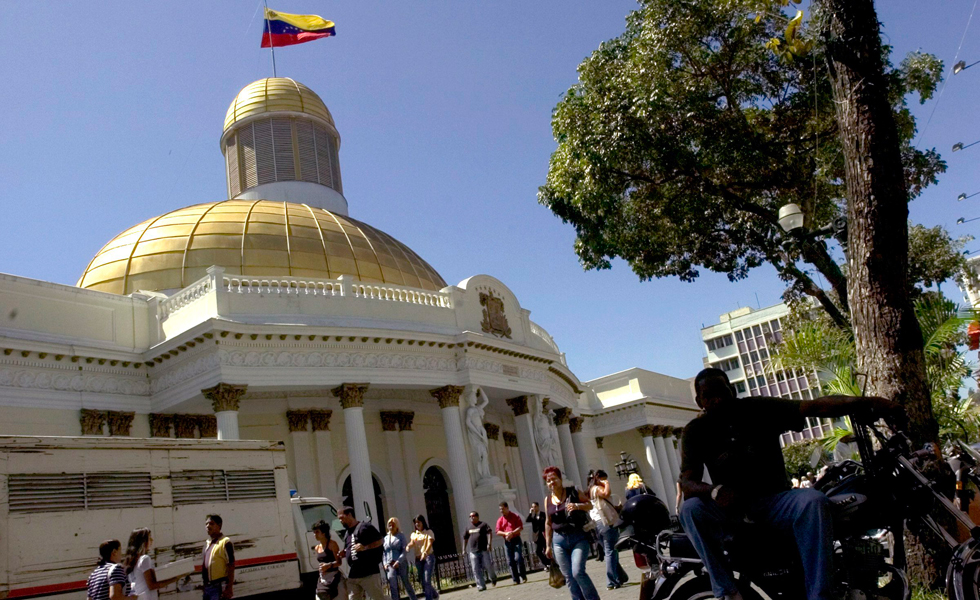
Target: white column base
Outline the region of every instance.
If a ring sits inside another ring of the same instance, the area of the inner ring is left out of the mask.
[[[217,438],[220,440],[240,440],[238,418],[238,411],[231,410],[229,411],[222,411],[215,413],[217,424]]]

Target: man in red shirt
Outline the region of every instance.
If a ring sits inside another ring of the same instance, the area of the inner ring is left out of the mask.
[[[523,559],[521,533],[523,529],[523,523],[519,515],[509,510],[508,502],[501,502],[499,506],[501,515],[496,524],[496,534],[505,540],[505,549],[514,583],[527,582],[526,569]]]

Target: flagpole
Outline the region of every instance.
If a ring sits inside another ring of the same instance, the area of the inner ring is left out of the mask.
[[[268,19],[265,19],[265,23],[266,31],[269,35],[270,47],[272,57],[273,75],[274,78],[277,77],[276,70],[276,65],[274,49],[274,43],[271,32],[271,28],[269,24]],[[267,0],[263,0],[265,7],[267,16],[268,9]]]

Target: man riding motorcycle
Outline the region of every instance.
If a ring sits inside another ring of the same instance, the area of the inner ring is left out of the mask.
[[[709,574],[714,596],[728,600],[741,600],[734,578],[724,559],[722,542],[730,523],[746,518],[792,535],[796,540],[804,568],[808,600],[828,600],[833,598],[832,564],[833,538],[829,500],[823,493],[813,489],[790,489],[778,436],[788,430],[803,430],[807,417],[831,418],[864,413],[879,417],[899,417],[905,413],[900,405],[884,398],[868,397],[829,396],[803,401],[766,397],[738,397],[725,372],[716,368],[706,368],[695,377],[696,402],[704,411],[685,427],[682,438],[682,459],[680,481],[685,500],[680,510],[680,521]],[[712,484],[702,482],[705,466],[711,475]]]

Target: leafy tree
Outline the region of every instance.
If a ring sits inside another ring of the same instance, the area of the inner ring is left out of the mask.
[[[972,398],[960,398],[959,392],[964,380],[972,374],[973,368],[958,349],[965,341],[965,332],[969,323],[977,319],[978,311],[962,308],[935,292],[929,292],[915,302],[915,314],[920,325],[933,412],[939,424],[940,439],[948,444],[957,439],[973,442],[980,441],[980,418]],[[793,368],[815,374],[823,390],[832,394],[859,396],[865,392],[866,378],[858,372],[856,349],[852,333],[834,326],[825,319],[798,319],[791,327],[785,328],[783,341],[771,354],[770,370]],[[841,436],[850,432],[842,430],[829,437],[827,447],[832,450]]]
[[[795,477],[799,478],[803,476],[808,472],[816,472],[821,466],[830,462],[828,454],[824,451],[820,440],[807,440],[788,444],[782,449],[787,475],[791,478]],[[820,451],[820,460],[816,467],[810,465],[810,461],[812,456],[815,451]]]
[[[799,26],[787,36],[787,16],[760,0],[640,0],[640,8],[628,15],[624,34],[603,44],[579,66],[579,82],[566,93],[554,111],[552,123],[558,146],[551,159],[547,182],[539,191],[539,201],[577,229],[575,249],[585,269],[609,268],[613,257],[623,257],[642,280],[673,275],[692,282],[703,269],[724,273],[736,281],[764,262],[774,265],[791,292],[812,295],[840,327],[848,322],[847,280],[823,241],[788,244],[776,220],[779,208],[790,201],[802,206],[808,228],[817,228],[844,214],[845,163],[825,47]],[[883,48],[889,108],[897,126],[903,165],[903,186],[913,199],[946,168],[936,152],[911,147],[916,123],[906,105],[906,96],[915,91],[923,101],[931,97],[941,77],[942,63],[928,54],[914,53],[894,68],[887,61],[889,48]],[[809,54],[795,60],[772,50],[774,38]],[[826,291],[814,281],[811,266],[831,284]]]
[[[937,290],[942,283],[951,279],[959,283],[963,273],[967,272],[968,266],[963,251],[967,243],[973,240],[973,236],[963,236],[953,240],[945,228],[938,226],[930,228],[920,224],[915,225],[909,224],[909,266],[908,277],[910,293],[916,297],[935,286]]]

